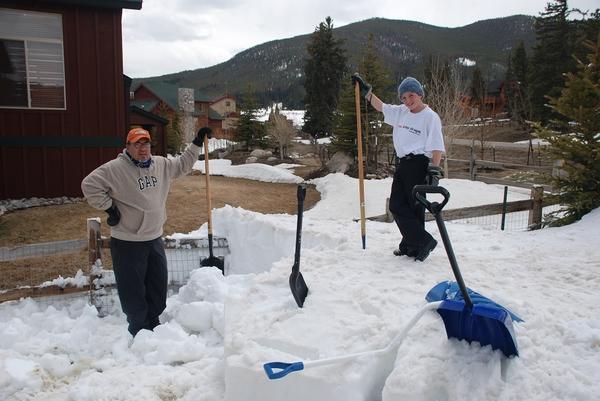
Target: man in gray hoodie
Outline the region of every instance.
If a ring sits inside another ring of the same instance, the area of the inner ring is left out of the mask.
[[[180,156],[169,159],[164,157],[151,155],[151,138],[149,132],[142,128],[133,128],[127,135],[126,148],[114,159],[98,167],[83,179],[81,187],[88,203],[94,208],[106,211],[108,215],[107,222],[111,228],[110,248],[119,297],[123,311],[127,317],[129,331],[134,337],[140,329],[153,330],[159,323],[159,316],[166,307],[167,285],[167,263],[162,240],[163,226],[166,220],[166,203],[171,183],[176,178],[189,173],[198,157],[205,137],[211,138],[212,132],[210,128],[205,127],[200,129],[193,141]]]

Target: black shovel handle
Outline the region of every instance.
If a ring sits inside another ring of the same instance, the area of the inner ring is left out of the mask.
[[[296,240],[294,260],[293,271],[295,272],[299,270],[300,255],[301,245],[301,236],[302,228],[303,212],[304,206],[303,208],[304,201],[306,194],[306,185],[300,184],[297,188],[298,209],[297,218]]]
[[[434,215],[449,260],[455,277],[467,306],[472,309],[473,305],[460,271],[442,216],[442,209],[448,202],[450,194],[444,187],[428,185],[418,185],[413,188],[412,194],[414,198],[426,207],[428,211]],[[440,194],[445,198],[441,203],[428,201],[425,195],[429,193],[435,193]]]

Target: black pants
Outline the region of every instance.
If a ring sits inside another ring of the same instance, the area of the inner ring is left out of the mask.
[[[402,235],[401,247],[410,251],[418,251],[433,238],[424,228],[425,216],[425,208],[413,198],[412,193],[413,187],[424,183],[426,177],[429,158],[424,155],[411,155],[401,158],[396,164],[396,168],[393,180],[390,201],[390,210]]]
[[[159,324],[159,317],[165,308],[166,304],[168,277],[167,262],[162,239],[158,238],[154,240],[141,242],[127,241],[111,238],[110,246],[113,263],[113,268],[116,280],[119,297],[123,311],[127,317],[129,325],[128,330],[134,337],[140,329],[145,329],[151,330]]]

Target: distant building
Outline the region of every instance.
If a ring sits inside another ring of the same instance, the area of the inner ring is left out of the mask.
[[[172,120],[178,112],[182,116],[180,120],[187,143],[191,140],[199,127],[208,126],[213,130],[214,137],[218,138],[233,139],[233,132],[239,116],[237,111],[235,98],[227,95],[214,99],[196,90],[181,88],[175,85],[163,82],[143,82],[134,87],[131,94],[131,104],[152,114]]]
[[[482,117],[496,118],[507,113],[508,101],[506,90],[509,83],[503,80],[495,80],[489,82],[486,87],[486,94],[482,105],[477,102],[468,95],[463,96],[462,103],[465,113],[471,117]]]
[[[0,0],[0,199],[32,197],[81,196],[80,181],[93,169],[116,156],[124,147],[129,124],[129,79],[123,75],[122,35],[121,18],[123,9],[141,9],[143,0]]]

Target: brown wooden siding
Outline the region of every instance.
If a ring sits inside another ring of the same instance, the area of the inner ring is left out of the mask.
[[[80,183],[83,177],[99,165],[113,158],[122,150],[127,130],[127,109],[123,75],[121,17],[121,9],[100,9],[89,7],[44,5],[34,1],[3,2],[0,5],[4,7],[62,14],[66,96],[66,110],[0,109],[0,168],[0,199],[30,197],[81,196]]]

